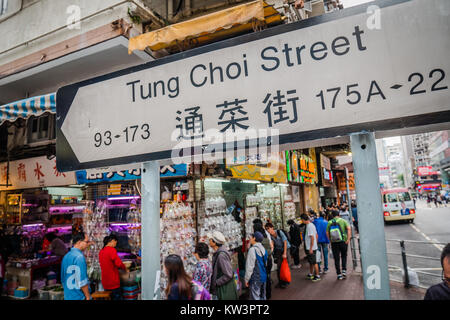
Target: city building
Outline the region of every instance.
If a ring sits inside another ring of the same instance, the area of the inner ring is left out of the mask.
[[[433,171],[439,172],[440,174],[442,189],[446,190],[450,190],[449,182],[450,168],[450,158],[449,135],[449,130],[441,131],[430,134],[429,145],[429,153],[431,164]]]

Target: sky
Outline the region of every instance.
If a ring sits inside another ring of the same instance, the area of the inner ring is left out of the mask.
[[[341,0],[340,2],[343,4],[344,8],[344,9],[353,6],[369,2],[372,0]]]

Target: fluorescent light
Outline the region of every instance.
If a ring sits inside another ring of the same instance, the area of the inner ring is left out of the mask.
[[[226,179],[216,178],[206,178],[205,181],[216,182],[230,182]]]
[[[120,197],[112,197],[106,199],[108,200],[124,200],[137,199],[141,197],[139,196],[124,196]]]
[[[262,182],[255,180],[242,180],[243,183],[248,183],[259,184]]]

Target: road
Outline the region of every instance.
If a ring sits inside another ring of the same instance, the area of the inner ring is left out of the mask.
[[[399,222],[391,223],[385,226],[385,234],[387,242],[388,264],[390,267],[390,279],[402,281],[403,275],[403,265],[401,255],[397,255],[401,252],[399,241],[389,241],[393,239],[403,240],[422,241],[426,243],[405,242],[406,251],[407,255],[415,255],[436,258],[437,260],[412,257],[407,256],[407,261],[408,267],[420,272],[424,272],[434,274],[435,276],[417,273],[420,287],[427,288],[432,285],[441,282],[441,272],[440,257],[442,249],[445,245],[439,243],[450,243],[450,204],[446,207],[442,207],[436,208],[434,203],[430,209],[425,202],[420,200],[416,203],[417,209],[416,214],[416,218],[413,224]]]

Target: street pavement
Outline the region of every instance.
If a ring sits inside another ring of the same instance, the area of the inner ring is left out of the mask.
[[[405,240],[406,255],[412,255],[426,257],[428,258],[415,257],[407,256],[407,266],[418,272],[417,275],[420,287],[427,288],[440,282],[441,273],[440,256],[445,243],[450,243],[450,206],[436,208],[434,204],[429,208],[425,201],[418,200],[416,204],[417,209],[416,214],[416,218],[413,224],[401,222],[390,223],[385,226],[385,236],[387,241],[388,263],[390,267],[390,280],[403,281],[403,265],[400,244],[398,240]],[[412,242],[407,241],[419,241],[424,243]],[[424,274],[420,272],[430,273]]]
[[[329,273],[322,275],[322,280],[315,283],[305,278],[309,272],[309,265],[305,258],[301,260],[302,269],[291,269],[292,283],[285,289],[274,288],[277,283],[276,272],[272,272],[272,277],[273,283],[271,300],[364,300],[364,294],[361,270],[358,262],[358,266],[354,271],[351,262],[351,258],[349,253],[348,260],[348,275],[346,280],[337,280],[333,259],[329,259]],[[390,284],[391,296],[391,300],[423,300],[426,291],[421,288],[412,288],[406,289],[402,283],[391,281]]]

